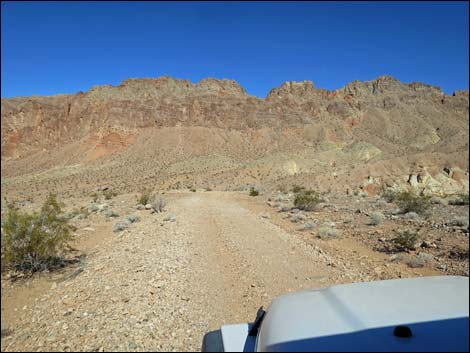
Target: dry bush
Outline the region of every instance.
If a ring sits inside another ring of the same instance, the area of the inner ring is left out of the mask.
[[[156,196],[152,202],[151,204],[154,211],[158,213],[163,212],[164,209],[166,205],[166,201],[163,198],[159,197]]]
[[[138,202],[139,204],[146,205],[149,203],[153,196],[152,194],[152,190],[150,189],[143,189],[140,196],[139,195]]]

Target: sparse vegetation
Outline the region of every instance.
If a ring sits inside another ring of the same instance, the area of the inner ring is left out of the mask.
[[[259,195],[259,191],[257,190],[253,187],[251,187],[250,190],[249,195],[252,196],[257,196]]]
[[[410,250],[415,249],[417,241],[420,239],[419,230],[404,230],[402,231],[397,232],[397,237],[394,238],[393,241],[400,249],[405,250]]]
[[[447,225],[459,227],[468,227],[469,225],[469,219],[464,217],[455,217],[454,219],[447,223]]]
[[[400,208],[402,213],[414,212],[419,214],[423,214],[431,205],[430,201],[431,197],[422,195],[418,195],[410,191],[405,191],[398,194],[395,201]]]
[[[68,224],[68,220],[62,213],[61,207],[57,199],[56,195],[51,193],[48,196],[39,213],[23,213],[12,205],[9,206],[5,221],[2,223],[1,246],[1,260],[2,270],[7,269],[13,269],[24,272],[33,272],[60,267],[64,263],[63,256],[67,243],[71,238],[75,228]]]
[[[166,205],[166,201],[163,198],[155,196],[155,197],[151,204],[154,211],[158,213],[163,212],[164,209]]]
[[[99,197],[97,193],[94,192],[90,194],[90,197],[92,197],[93,202],[97,202]]]
[[[150,201],[152,198],[152,190],[150,189],[143,189],[140,196],[138,199],[138,203],[143,205],[147,205]]]
[[[293,185],[292,190],[293,193],[298,193],[306,189],[304,188],[306,187],[304,187],[297,185]]]
[[[328,225],[324,225],[320,227],[318,231],[318,237],[322,239],[326,239],[335,238],[339,236],[337,229]]]
[[[469,205],[469,194],[460,194],[457,198],[449,200],[448,204],[451,205]]]
[[[300,230],[307,231],[311,230],[315,228],[316,224],[312,222],[308,222],[303,226],[304,227]]]
[[[308,211],[312,211],[321,201],[321,199],[319,195],[316,191],[312,190],[303,190],[295,195],[294,204],[294,206],[302,210]]]
[[[381,188],[380,195],[385,201],[389,203],[395,201],[396,198],[398,194],[398,192],[390,188],[384,186]]]
[[[370,225],[374,225],[374,226],[378,225],[382,223],[384,217],[382,213],[378,212],[372,212],[370,216]]]
[[[117,196],[117,193],[116,192],[111,190],[112,189],[107,189],[103,191],[103,194],[106,200],[109,200],[113,197]]]

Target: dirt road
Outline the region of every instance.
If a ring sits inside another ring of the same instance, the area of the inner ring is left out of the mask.
[[[204,333],[226,323],[253,321],[259,305],[268,306],[273,298],[289,291],[319,287],[325,284],[331,271],[316,249],[306,245],[264,217],[241,206],[234,194],[217,192],[183,194],[170,202],[164,214],[151,214],[147,210],[131,212],[141,217],[141,221],[133,224],[119,236],[112,233],[112,223],[96,218],[96,231],[86,236],[105,240],[88,251],[88,255],[76,277],[65,280],[49,277],[39,281],[42,286],[48,281],[47,289],[23,302],[24,306],[8,314],[2,309],[2,316],[8,329],[2,340],[2,351],[33,350],[97,351],[120,350],[199,350]],[[2,296],[2,308],[17,305],[13,297],[20,287],[8,288]],[[171,213],[177,217],[175,222],[163,220]]]

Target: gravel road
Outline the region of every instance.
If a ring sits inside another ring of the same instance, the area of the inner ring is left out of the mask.
[[[181,351],[200,350],[203,334],[226,323],[253,321],[259,305],[268,306],[275,296],[291,291],[324,286],[332,272],[317,249],[306,245],[265,218],[241,206],[230,193],[211,192],[186,194],[169,203],[168,210],[162,214],[152,214],[147,210],[137,211],[142,221],[133,224],[119,236],[112,233],[112,224],[104,221],[91,236],[109,239],[89,253],[76,276],[63,281],[50,281],[50,288],[34,299],[31,305],[20,308],[14,318],[4,324],[7,329],[1,343],[2,351],[49,350],[72,351],[146,351],[150,350]],[[171,213],[177,217],[175,222],[163,220]],[[8,296],[2,296],[2,305],[8,305]]]

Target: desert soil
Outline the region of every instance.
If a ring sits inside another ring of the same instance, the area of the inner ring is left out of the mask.
[[[437,263],[419,268],[411,268],[402,261],[390,261],[391,254],[374,250],[374,246],[387,241],[388,233],[396,219],[386,220],[379,233],[366,224],[366,215],[356,213],[356,207],[366,208],[368,201],[360,199],[350,208],[326,208],[306,215],[318,221],[335,221],[343,234],[342,238],[325,241],[314,237],[313,232],[299,231],[300,224],[291,221],[291,215],[266,205],[267,197],[249,197],[246,193],[232,192],[199,192],[166,193],[168,205],[164,213],[153,214],[148,210],[136,210],[135,195],[120,195],[107,203],[121,215],[135,214],[142,218],[120,234],[112,233],[114,220],[95,213],[86,219],[75,221],[79,230],[73,245],[82,256],[80,262],[57,273],[37,275],[32,278],[12,280],[2,276],[2,351],[147,351],[151,350],[178,351],[200,350],[203,334],[224,324],[253,321],[259,306],[268,307],[272,300],[281,294],[304,289],[313,289],[339,283],[391,278],[446,274],[436,268]],[[444,233],[460,244],[467,244],[467,258],[461,268],[468,267],[468,235],[459,233]],[[173,213],[175,221],[164,220]],[[355,228],[361,230],[362,237],[354,233]],[[84,205],[90,202],[82,199]]]

